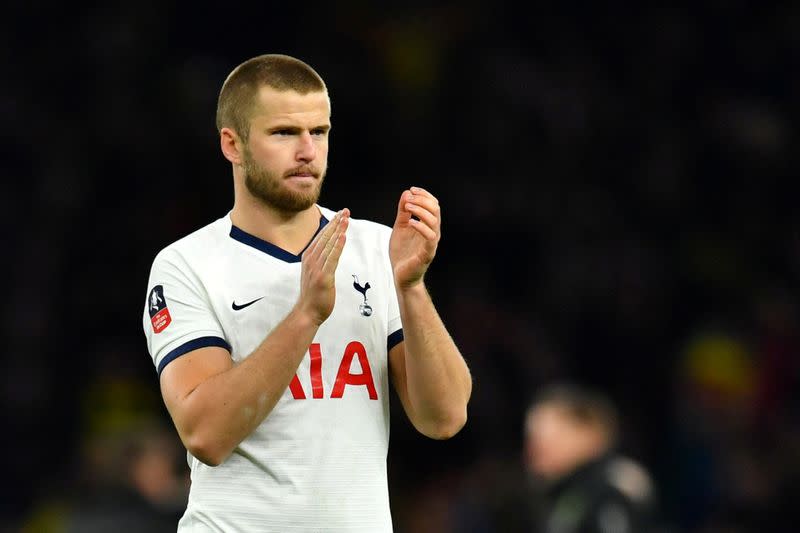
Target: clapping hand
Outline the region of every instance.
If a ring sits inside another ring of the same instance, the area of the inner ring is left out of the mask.
[[[316,324],[320,324],[326,320],[333,310],[335,299],[335,272],[346,241],[346,232],[349,222],[350,210],[345,208],[337,213],[329,223],[317,235],[302,255],[301,286],[299,303],[302,309],[307,311]]]
[[[410,288],[422,282],[424,276],[435,255],[441,235],[441,213],[438,200],[430,192],[418,187],[412,187],[401,195],[390,241],[390,256],[396,284],[399,289]]]

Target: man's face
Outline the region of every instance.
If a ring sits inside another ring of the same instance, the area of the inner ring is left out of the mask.
[[[529,471],[536,476],[546,479],[556,479],[568,473],[588,460],[602,453],[603,440],[596,431],[574,420],[560,406],[543,404],[529,411],[526,421],[525,434],[525,456]]]
[[[284,213],[295,213],[309,208],[317,202],[327,168],[328,138],[330,127],[330,105],[327,92],[314,92],[304,95],[291,91],[280,91],[267,87],[262,87],[258,94],[258,104],[250,122],[249,138],[243,150],[243,166],[245,183],[250,194],[268,206]]]

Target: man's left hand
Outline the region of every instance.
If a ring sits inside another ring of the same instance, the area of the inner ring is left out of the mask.
[[[435,255],[441,235],[441,213],[438,200],[430,192],[418,187],[412,187],[402,193],[390,241],[390,256],[396,284],[399,289],[407,289],[421,283],[426,272]]]

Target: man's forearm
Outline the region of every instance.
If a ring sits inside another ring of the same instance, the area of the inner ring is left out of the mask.
[[[414,287],[398,290],[398,298],[404,334],[406,375],[408,396],[418,425],[434,429],[430,432],[449,436],[456,433],[466,422],[466,409],[472,387],[472,379],[467,365],[437,312],[424,284],[420,283]]]
[[[205,457],[204,462],[219,464],[268,416],[288,386],[316,333],[318,326],[304,314],[293,311],[278,325],[250,355],[239,364],[204,381],[187,396],[182,410],[185,427],[191,430],[187,438],[192,446]]]

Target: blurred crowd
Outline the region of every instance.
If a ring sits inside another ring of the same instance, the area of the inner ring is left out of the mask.
[[[619,412],[619,449],[645,467],[654,483],[660,532],[737,533],[791,530],[800,512],[795,502],[800,476],[799,346],[800,219],[790,185],[800,170],[798,153],[800,5],[731,1],[665,6],[567,3],[539,8],[511,2],[366,3],[353,0],[319,5],[261,5],[230,19],[211,5],[147,1],[90,7],[13,3],[0,21],[2,157],[5,241],[3,327],[7,345],[0,385],[6,441],[3,468],[12,489],[0,504],[0,531],[126,531],[173,531],[189,488],[184,453],[165,411],[140,325],[149,265],[160,247],[226,213],[232,202],[230,170],[219,153],[213,119],[218,88],[232,66],[262,52],[286,52],[308,61],[327,80],[333,104],[330,168],[321,204],[391,225],[399,192],[409,184],[425,186],[441,199],[444,237],[427,282],[442,314],[476,379],[468,424],[454,440],[436,443],[414,433],[395,400],[389,463],[393,513],[398,533],[516,531],[536,502],[524,453],[526,412],[539,391],[552,383],[573,382],[604,392]]]

